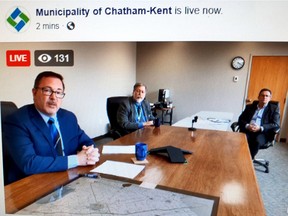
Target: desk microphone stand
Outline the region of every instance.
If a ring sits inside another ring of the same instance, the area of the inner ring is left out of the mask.
[[[199,116],[195,116],[193,120],[192,118],[192,127],[187,129],[190,131],[196,131],[196,128],[193,127],[193,125],[196,121],[197,123],[198,117]]]

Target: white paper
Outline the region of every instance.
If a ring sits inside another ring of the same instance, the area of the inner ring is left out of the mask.
[[[146,182],[142,182],[139,186],[140,187],[152,189],[155,189],[157,185],[158,184]]]
[[[102,150],[102,154],[135,154],[135,145],[131,145],[127,146],[128,145],[123,146],[113,145],[114,146],[110,145],[104,145]]]
[[[130,164],[129,163],[113,161],[108,160],[104,162],[104,163],[90,171],[90,172],[94,172],[112,175],[128,178],[134,179],[145,167],[144,165],[140,165]]]

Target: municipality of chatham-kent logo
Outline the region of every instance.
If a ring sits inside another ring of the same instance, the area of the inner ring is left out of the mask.
[[[13,11],[9,14],[7,19],[8,25],[18,32],[23,31],[29,21],[29,16],[28,18],[27,13],[24,9],[17,7],[16,9],[12,10]]]

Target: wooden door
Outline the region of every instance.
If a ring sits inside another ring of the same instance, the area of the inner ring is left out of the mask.
[[[248,90],[247,94],[246,103],[252,102],[258,98],[259,91],[263,88],[269,88],[272,92],[272,100],[279,101],[280,103],[280,110],[281,118],[283,115],[283,110],[285,102],[286,95],[288,90],[288,56],[253,56],[252,59],[252,64],[250,74],[250,78]]]

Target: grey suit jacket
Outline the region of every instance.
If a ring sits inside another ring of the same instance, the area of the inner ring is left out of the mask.
[[[119,125],[122,129],[127,130],[130,132],[139,129],[138,124],[135,119],[136,119],[137,115],[136,111],[134,108],[136,101],[134,101],[132,97],[129,97],[129,99],[122,103],[119,107],[117,113],[117,121]],[[149,121],[156,119],[155,118],[152,114],[149,102],[145,99],[146,100],[143,100],[141,104],[144,115],[148,122]]]

